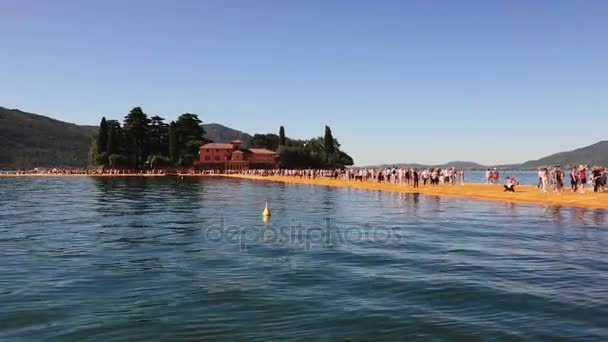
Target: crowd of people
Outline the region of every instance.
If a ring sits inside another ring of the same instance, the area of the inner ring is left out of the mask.
[[[20,175],[93,175],[140,175],[163,174],[166,172],[161,169],[148,169],[144,170],[138,169],[101,169],[79,168],[35,168],[28,170],[5,171],[1,174]]]
[[[365,182],[373,182],[399,184],[403,184],[418,187],[422,181],[422,185],[432,185],[464,183],[464,170],[458,170],[455,168],[431,168],[419,170],[415,168],[393,167],[387,168],[364,168],[330,169],[323,170],[315,169],[293,170],[284,169],[266,170],[250,170],[228,171],[226,173],[238,173],[262,176],[283,176],[313,179],[322,177]]]
[[[586,185],[592,187],[594,192],[602,192],[606,190],[608,173],[605,167],[596,166],[590,169],[584,165],[571,167],[568,176],[566,176],[564,169],[560,166],[549,167],[543,167],[538,170],[538,183],[537,187],[544,192],[552,191],[559,192],[563,191],[565,183],[566,177],[570,179],[570,191],[575,192],[584,192]]]
[[[328,178],[364,182],[375,182],[407,185],[417,187],[422,184],[433,186],[445,184],[450,185],[465,183],[465,170],[453,168],[426,168],[422,169],[394,166],[383,168],[312,169],[268,169],[246,170],[199,170],[191,168],[153,169],[142,170],[134,169],[106,169],[68,168],[34,169],[23,171],[6,171],[0,173],[18,175],[134,175],[149,176],[158,175],[185,175],[228,174],[239,174],[265,176],[283,176],[309,179],[322,178]],[[608,191],[608,168],[596,166],[592,168],[581,165],[570,168],[567,173],[561,166],[543,167],[538,169],[538,190],[545,192],[560,192],[564,190],[566,182],[570,180],[570,191],[577,192],[584,192],[587,185],[596,192]],[[500,184],[500,171],[496,169],[486,169],[485,178],[487,184]],[[519,182],[514,176],[507,176],[504,185],[505,191],[514,192]]]
[[[465,184],[464,170],[453,168],[429,168],[420,170],[413,168],[391,167],[389,168],[354,168],[330,170],[311,169],[297,170],[280,169],[268,170],[248,170],[228,171],[224,173],[264,176],[283,176],[309,179],[322,178],[320,177],[366,182],[373,182],[403,184],[417,187],[421,184],[426,185],[455,184]],[[590,185],[596,193],[608,191],[607,181],[608,171],[605,167],[593,167],[590,172],[586,166],[572,168],[570,175],[572,191],[582,192],[586,184]],[[566,177],[561,166],[556,166],[551,168],[544,167],[539,169],[539,174],[538,188],[544,192],[554,191],[559,192],[563,190]],[[501,180],[499,169],[486,169],[485,176],[486,184],[500,184]],[[515,192],[516,186],[520,185],[519,180],[513,176],[507,176],[503,185],[504,191]]]
[[[492,169],[494,170],[488,168],[485,173],[485,177],[487,185],[488,184],[498,184],[500,181],[500,173],[498,169],[496,168]]]
[[[183,168],[168,168],[146,169],[106,168],[88,169],[90,168],[36,168],[27,170],[5,171],[0,170],[0,175],[29,175],[52,176],[88,175],[93,176],[151,176],[174,175],[195,175],[218,174],[223,173],[218,170],[203,170],[181,167]]]

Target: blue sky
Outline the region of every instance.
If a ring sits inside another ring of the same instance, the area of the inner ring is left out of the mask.
[[[0,106],[25,110],[80,124],[97,124],[101,116],[121,119],[133,106],[141,106],[146,112],[172,119],[184,112],[196,112],[204,122],[216,122],[251,133],[276,131],[283,124],[289,137],[306,138],[321,135],[326,123],[358,164],[409,162],[437,163],[455,160],[469,160],[484,163],[519,162],[608,139],[608,1],[433,1],[268,1],[264,0],[172,1],[60,1],[0,0]]]

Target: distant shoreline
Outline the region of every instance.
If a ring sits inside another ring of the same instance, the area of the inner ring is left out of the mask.
[[[22,174],[12,173],[5,174],[0,174],[0,177],[164,177],[177,176],[173,174],[135,174],[131,173],[125,174],[94,174],[76,173],[72,174],[36,173],[26,173]],[[195,175],[198,176],[203,176],[201,175]]]

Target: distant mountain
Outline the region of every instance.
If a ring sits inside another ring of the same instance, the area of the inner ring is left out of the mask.
[[[520,164],[497,165],[487,166],[472,162],[456,161],[451,162],[440,165],[425,165],[410,163],[401,163],[377,165],[368,167],[390,167],[395,166],[415,168],[444,167],[453,167],[474,170],[481,170],[490,167],[496,167],[501,169],[518,170],[524,170],[535,169],[542,166],[550,166],[557,165],[566,166],[584,164],[592,166],[595,165],[600,165],[604,166],[608,165],[608,139],[589,146],[569,151],[557,153],[537,160],[533,160]]]
[[[485,166],[474,162],[460,161],[453,161],[437,166],[439,167],[454,167],[464,169],[479,169],[488,168]]]
[[[202,124],[206,132],[205,137],[210,140],[214,142],[223,143],[228,143],[234,140],[241,140],[246,146],[252,138],[251,134],[246,133],[215,123],[209,124]]]
[[[479,169],[483,169],[487,168],[486,166],[473,162],[457,161],[447,163],[438,165],[429,165],[414,163],[405,163],[387,164],[368,166],[367,167],[381,168],[392,167],[403,167],[420,169],[433,168],[442,168],[455,167],[461,169],[474,170]]]
[[[88,152],[91,137],[95,134],[97,127],[91,126],[82,126],[53,119],[45,116],[24,112],[19,110],[0,107],[0,169],[11,169],[41,167],[86,167],[88,160]],[[534,169],[540,166],[560,165],[565,166],[578,164],[599,165],[608,165],[608,139],[589,146],[570,151],[557,153],[537,160],[528,161],[522,164],[514,164],[497,166],[503,169]],[[252,135],[215,123],[203,125],[207,133],[205,137],[216,142],[229,142],[236,139],[243,141],[246,146],[252,140]],[[415,168],[438,167],[446,167],[451,166],[467,169],[485,169],[487,166],[472,162],[460,161],[454,161],[440,165],[425,165],[410,163],[401,163],[378,165],[373,167],[381,167],[404,166]]]
[[[0,107],[0,169],[9,169],[43,167],[83,167],[87,165],[87,159],[90,140],[98,128],[91,126],[81,126],[52,119],[47,117],[18,110]]]
[[[528,161],[520,165],[520,168],[536,168],[542,166],[562,165],[563,166],[585,164],[592,166],[595,165],[608,165],[608,139],[589,146],[570,151],[557,153],[537,160]]]

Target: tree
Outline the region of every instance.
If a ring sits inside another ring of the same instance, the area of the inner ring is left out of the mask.
[[[96,144],[97,148],[97,154],[101,153],[106,152],[107,141],[108,135],[108,128],[107,124],[106,119],[105,117],[102,117],[99,127]]]
[[[293,147],[301,147],[303,148],[306,143],[306,140],[286,138],[286,145],[284,146]]]
[[[354,165],[354,162],[351,156],[350,156],[346,153],[342,151],[338,151],[337,156],[336,163],[338,167],[350,166]]]
[[[152,155],[148,157],[148,164],[152,169],[160,167],[169,166],[172,164],[170,158],[164,156],[156,155]]]
[[[123,137],[123,132],[119,122],[115,120],[107,120],[107,126],[108,132],[106,152],[108,156],[114,154],[119,154],[124,152],[122,135]]]
[[[312,167],[313,163],[308,152],[302,147],[298,147],[280,146],[277,152],[279,162],[282,168],[296,169],[300,169]]]
[[[175,127],[177,158],[178,162],[183,165],[191,165],[197,156],[199,147],[210,141],[204,137],[205,131],[202,125],[202,121],[199,119],[197,114],[186,113],[181,115],[180,115],[175,123]]]
[[[125,157],[123,155],[119,154],[111,154],[108,158],[109,163],[108,163],[110,167],[115,168],[120,168],[126,166],[127,162]]]
[[[89,166],[95,167],[99,165],[98,160],[99,157],[98,154],[97,142],[98,140],[96,136],[92,136],[89,149],[88,162]]]
[[[106,120],[104,116],[100,123],[99,134],[91,139],[89,154],[91,165],[100,165],[114,167],[143,167],[145,163],[152,168],[170,165],[190,166],[197,157],[200,146],[210,141],[204,137],[205,131],[197,114],[188,113],[182,114],[168,125],[162,117],[156,115],[150,118],[138,107],[134,107],[125,118],[123,126],[115,120]],[[276,151],[283,168],[339,168],[353,164],[352,158],[340,149],[340,144],[333,136],[330,128],[325,125],[325,136],[306,140],[286,138],[284,127],[280,125],[279,134],[255,134],[249,143],[252,148],[264,148]]]
[[[344,166],[353,165],[353,161],[351,157],[344,152],[340,151],[340,145],[338,141],[332,137],[333,141],[330,147],[326,149],[324,137],[317,137],[306,141],[298,140],[287,140],[287,146],[280,146],[277,152],[281,167],[288,168],[343,168]],[[334,150],[333,154],[328,154],[325,149]]]
[[[149,155],[154,155],[169,156],[169,126],[164,121],[165,119],[159,116],[154,116],[150,118],[150,121],[148,135],[149,151]]]
[[[280,126],[279,133],[279,140],[278,145],[281,146],[285,146],[286,144],[286,140],[284,127],[282,126]]]
[[[177,131],[176,124],[173,120],[169,126],[169,153],[170,159],[172,163],[176,163],[178,159],[178,150]]]
[[[97,134],[93,138],[90,143],[89,154],[89,166],[96,166],[100,165],[104,166],[107,165],[107,158],[108,154],[106,153],[108,134],[108,125],[105,117],[102,117]]]
[[[328,156],[333,154],[335,151],[334,139],[331,130],[329,126],[325,126],[324,145],[324,149]]]
[[[136,167],[141,167],[147,158],[148,151],[147,150],[147,139],[149,120],[146,114],[142,111],[141,107],[134,107],[124,119],[123,127],[125,132],[127,143],[127,154],[132,165]]]
[[[275,134],[269,133],[267,134],[255,134],[250,141],[249,145],[253,148],[263,148],[275,151],[279,148],[279,136]]]

